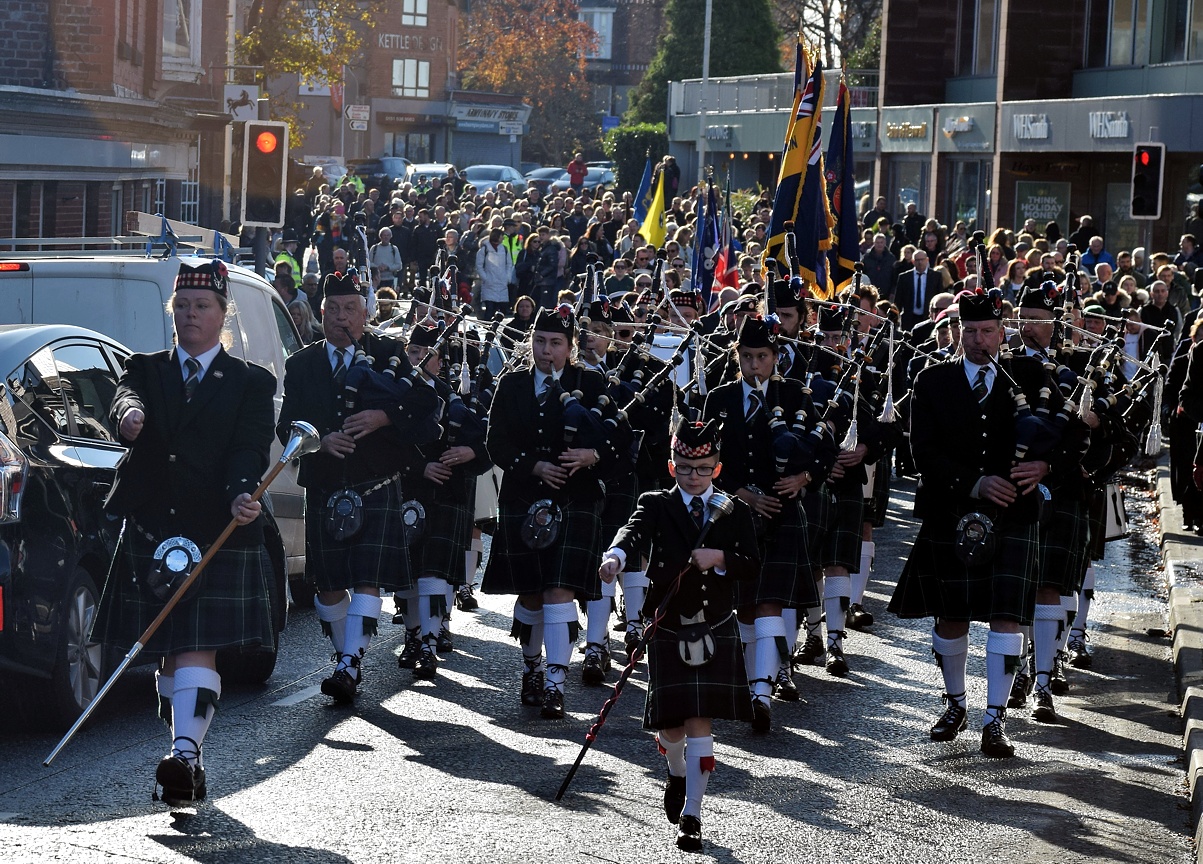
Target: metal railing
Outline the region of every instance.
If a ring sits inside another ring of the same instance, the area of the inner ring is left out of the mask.
[[[706,92],[706,109],[708,113],[739,113],[759,111],[789,111],[793,101],[793,73],[741,76],[709,79]],[[878,106],[879,71],[875,69],[865,70],[851,69],[844,72],[850,92],[852,108],[874,108]],[[670,83],[670,112],[675,115],[687,115],[700,113],[703,82],[699,79],[688,79]],[[836,106],[838,97],[840,70],[829,70],[824,73],[824,106]]]

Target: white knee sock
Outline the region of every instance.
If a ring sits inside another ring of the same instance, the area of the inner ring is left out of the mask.
[[[172,699],[174,694],[175,682],[174,675],[168,675],[159,670],[155,672],[156,691],[158,698],[158,715],[170,730],[172,726]]]
[[[745,623],[739,620],[738,627],[742,645],[746,676],[749,682],[749,689],[752,689],[751,681],[756,677],[756,637],[755,624]]]
[[[657,746],[666,758],[669,772],[672,776],[681,777],[686,776],[686,741],[684,737],[676,742],[671,742],[657,734]]]
[[[969,642],[968,634],[952,639],[940,637],[933,627],[932,636],[932,648],[942,673],[946,693],[961,707],[966,707],[966,671]]]
[[[996,719],[1000,719],[1005,712],[1015,672],[1018,667],[1024,637],[1019,633],[1003,633],[991,630],[988,634],[986,644],[987,692],[987,708],[983,716],[982,725],[984,727]]]
[[[200,749],[215,712],[221,689],[221,679],[217,672],[203,667],[180,667],[174,672],[175,686],[172,698],[172,714],[173,754],[184,756],[193,765],[200,764]]]
[[[393,593],[398,609],[403,617],[403,622],[406,629],[412,631],[416,629],[420,635],[423,623],[419,605],[419,590],[416,585],[408,590]]]
[[[650,583],[645,571],[631,571],[623,573],[619,576],[623,593],[627,619],[627,630],[638,629],[639,623],[642,617],[642,610],[645,602],[647,589]]]
[[[603,582],[601,586],[602,599],[588,601],[586,605],[586,643],[604,646],[608,646],[608,627],[615,594],[615,584]]]
[[[849,606],[851,594],[851,578],[846,575],[833,575],[829,573],[824,575],[824,598],[823,603],[826,617],[827,631],[827,648],[842,651],[842,635],[845,625],[845,613]]]
[[[780,616],[757,617],[754,624],[755,644],[754,679],[752,683],[752,692],[754,696],[768,698],[771,694],[774,680],[782,662],[777,639],[784,640],[785,634],[784,622]]]
[[[572,602],[565,603],[545,603],[543,608],[544,630],[544,640],[547,662],[546,685],[549,688],[553,686],[562,693],[567,670],[571,660],[573,638],[571,625],[577,624],[578,620],[576,604]]]
[[[798,632],[798,610],[791,608],[784,608],[781,615],[783,622],[788,653],[792,657],[796,648]]]
[[[446,593],[449,589],[446,580],[439,577],[425,576],[418,579],[418,615],[421,621],[420,635],[427,644],[433,647],[437,642],[437,637],[442,624],[442,617],[447,607]]]
[[[315,598],[315,609],[324,631],[329,638],[336,652],[341,655],[344,649],[345,620],[350,602],[350,595],[344,595],[343,599],[332,605],[325,605]]]
[[[481,538],[475,538],[471,540],[470,548],[465,553],[465,566],[464,583],[471,586],[475,584],[476,572],[483,554],[483,544]]]
[[[701,803],[711,774],[715,768],[713,753],[714,740],[712,736],[690,737],[685,738],[686,750],[686,802],[682,813],[700,819],[701,813]]]
[[[807,638],[813,636],[822,638],[822,626],[823,608],[820,606],[813,606],[806,609],[806,616],[805,625]]]
[[[1078,593],[1070,595],[1061,595],[1061,603],[1065,625],[1062,629],[1057,646],[1057,651],[1063,651],[1068,641],[1071,627],[1076,623],[1076,618],[1079,602]]]
[[[520,601],[515,601],[513,617],[515,622],[514,635],[518,637],[524,660],[527,667],[532,670],[538,668],[541,663],[544,637],[544,614],[543,609],[531,610],[522,605]],[[525,631],[529,626],[529,636]]]
[[[1086,571],[1082,589],[1079,595],[1078,607],[1072,628],[1074,637],[1081,638],[1085,635],[1091,606],[1094,597],[1095,587],[1095,568],[1091,565]]]
[[[376,631],[379,616],[383,603],[379,596],[363,593],[352,593],[345,621],[344,649],[335,669],[348,670],[357,681],[359,677],[358,669],[351,666],[350,657],[360,658],[364,656]]]
[[[851,574],[851,603],[863,604],[864,597],[870,577],[873,559],[875,554],[875,544],[871,541],[862,541],[859,569],[855,574]]]
[[[1035,685],[1039,690],[1047,691],[1059,637],[1064,626],[1064,612],[1061,605],[1045,604],[1036,604],[1032,632],[1036,670]]]

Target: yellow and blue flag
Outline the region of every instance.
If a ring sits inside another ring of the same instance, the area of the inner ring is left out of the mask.
[[[649,151],[646,161],[644,170],[634,201],[634,218],[642,223],[646,217],[648,209],[651,203],[653,166]]]
[[[860,237],[855,196],[854,162],[851,136],[849,90],[841,77],[838,103],[825,163],[827,194],[835,221],[834,228],[835,237],[833,262],[831,268],[831,280],[837,293],[852,283],[855,265],[860,259]]]

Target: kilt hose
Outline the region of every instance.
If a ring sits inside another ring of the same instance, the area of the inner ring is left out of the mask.
[[[901,618],[935,617],[952,621],[973,621],[988,622],[996,618],[1013,621],[1023,626],[1032,624],[1039,571],[1039,547],[1038,530],[1035,524],[995,524],[999,544],[994,558],[984,565],[970,569],[955,554],[955,531],[959,516],[941,514],[924,520],[903,570],[888,609]]]
[[[601,583],[597,573],[602,552],[601,523],[602,500],[569,502],[560,506],[563,517],[556,540],[546,549],[532,550],[521,539],[521,528],[533,501],[519,500],[500,504],[497,529],[480,590],[487,594],[539,594],[548,589],[561,588],[573,592],[576,600],[593,600],[601,598]]]
[[[271,578],[271,561],[264,545],[241,548],[221,547],[198,578],[193,595],[177,605],[144,647],[144,654],[163,656],[192,651],[207,651],[237,646],[260,645],[270,651],[274,644],[267,579]],[[141,535],[130,521],[104,587],[93,630],[94,637],[107,644],[131,647],[165,605],[142,586],[147,574],[155,565],[153,554],[158,544]]]
[[[335,490],[306,490],[306,536],[307,554],[312,556],[314,579],[318,591],[339,591],[361,586],[375,587],[383,593],[408,590],[415,584],[416,577],[404,539],[401,508],[405,498],[399,481],[392,481],[372,492],[368,492],[378,481],[370,481],[350,487],[363,497],[363,527],[355,536],[344,540],[336,540],[325,530],[326,502]]]
[[[474,523],[475,489],[477,478],[473,476],[457,476],[461,472],[456,472],[444,485],[435,487],[432,494],[420,499],[427,510],[426,531],[423,539],[410,550],[411,565],[416,576],[428,575],[445,579],[452,584],[461,584],[464,579],[464,556],[470,545]]]
[[[752,720],[752,710],[736,617],[732,615],[710,630],[715,646],[714,655],[706,665],[690,667],[681,660],[675,630],[659,626],[648,645],[648,664],[649,684],[645,705],[644,728],[654,730],[678,727],[691,717],[747,721]]]
[[[1040,528],[1040,576],[1038,582],[1039,587],[1056,588],[1061,595],[1068,596],[1080,590],[1088,564],[1087,551],[1090,530],[1089,519],[1083,499],[1069,495],[1053,496],[1052,513],[1047,526]]]
[[[818,605],[819,601],[813,570],[813,564],[808,548],[807,518],[800,499],[782,499],[782,511],[778,517],[767,524],[767,533],[760,541],[762,566],[759,578],[754,582],[739,583],[737,587],[738,605],[743,608],[762,603],[778,604],[786,608],[805,608]]]

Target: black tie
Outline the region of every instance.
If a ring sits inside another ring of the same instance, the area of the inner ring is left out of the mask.
[[[185,359],[185,366],[188,373],[184,382],[184,393],[186,401],[190,401],[199,383],[199,373],[201,365],[196,359],[189,357]]]
[[[914,313],[920,316],[924,314],[925,306],[925,297],[924,299],[925,288],[924,279],[926,271],[923,274],[916,271],[915,286],[914,309]]]
[[[691,500],[689,508],[690,515],[698,529],[701,530],[704,525],[704,502],[699,496],[695,496]]]
[[[979,404],[985,403],[989,393],[986,381],[987,373],[987,367],[981,366],[978,371],[973,386],[973,391],[978,400]]]
[[[751,420],[759,408],[761,400],[761,397],[758,391],[753,390],[749,393],[747,410],[745,416],[745,420]]]
[[[336,348],[335,354],[336,362],[333,372],[333,380],[337,388],[343,388],[347,372],[346,357],[346,349],[340,348]]]

